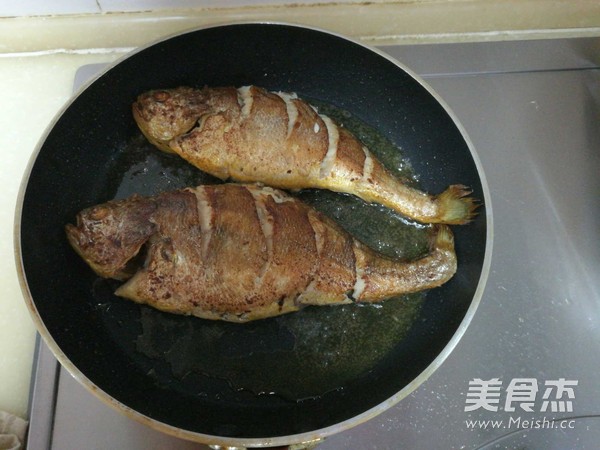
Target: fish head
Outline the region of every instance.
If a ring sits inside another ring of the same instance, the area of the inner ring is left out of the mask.
[[[135,273],[139,265],[136,257],[145,243],[155,232],[156,226],[151,218],[156,207],[154,203],[142,197],[135,196],[125,200],[112,201],[82,210],[77,216],[75,224],[67,224],[65,228],[68,240],[73,248],[88,264],[99,275],[106,278],[126,279]]]
[[[172,154],[173,150],[169,147],[169,142],[176,137],[186,133],[194,128],[200,118],[208,111],[209,107],[206,102],[207,96],[205,91],[186,87],[174,88],[176,89],[152,90],[141,94],[133,104],[132,109],[133,116],[140,129],[149,141],[161,150]]]

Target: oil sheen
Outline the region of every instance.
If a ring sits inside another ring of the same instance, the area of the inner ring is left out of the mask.
[[[330,391],[339,390],[378,369],[401,342],[417,319],[425,294],[419,293],[393,298],[374,305],[351,304],[331,307],[308,307],[299,312],[244,324],[236,324],[170,315],[111,296],[113,282],[101,281],[95,287],[98,312],[115,338],[125,343],[123,349],[137,366],[160,386],[215,399],[245,395],[263,395],[276,396],[289,402],[318,397]],[[307,190],[295,193],[299,198],[331,217],[355,237],[383,254],[398,258],[415,258],[427,251],[427,227],[410,221],[380,205],[368,204],[354,196],[319,190]],[[193,185],[218,183],[217,179],[198,170],[176,156],[163,153],[148,144],[140,133],[116,153],[107,192],[108,198],[123,198],[132,194],[149,195]],[[344,110],[311,100],[317,109],[354,133],[387,168],[410,184],[417,186],[415,175],[397,147],[376,130]],[[135,322],[134,326],[123,327],[124,317]],[[215,390],[214,379],[222,386]]]

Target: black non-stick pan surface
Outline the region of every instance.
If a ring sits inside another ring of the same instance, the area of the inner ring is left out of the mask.
[[[379,53],[344,38],[321,31],[282,24],[237,24],[196,30],[156,43],[122,60],[81,91],[65,109],[48,132],[24,182],[18,232],[25,291],[39,331],[64,365],[94,393],[141,420],[181,436],[206,441],[212,436],[242,441],[290,436],[303,437],[326,434],[352,425],[355,417],[366,418],[381,403],[415,387],[414,380],[449,350],[474,299],[482,272],[486,245],[486,213],[483,205],[473,224],[454,227],[459,267],[454,279],[420,299],[394,300],[398,306],[386,308],[334,307],[320,313],[310,308],[292,315],[240,325],[171,315],[115,297],[116,282],[99,279],[69,246],[63,228],[83,208],[137,192],[145,195],[193,184],[217,182],[176,158],[158,152],[145,142],[132,118],[130,108],[137,95],[149,89],[188,86],[258,85],[270,90],[296,92],[300,96],[331,105],[373,128],[403,151],[424,190],[437,194],[456,182],[472,187],[475,198],[484,199],[480,177],[470,148],[454,119],[427,88],[394,62]],[[399,321],[404,323],[392,338],[385,332]],[[390,313],[399,314],[400,320],[390,320]]]

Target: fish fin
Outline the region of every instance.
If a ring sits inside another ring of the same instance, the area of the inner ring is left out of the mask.
[[[431,227],[429,238],[430,251],[433,251],[435,249],[454,249],[454,236],[449,226],[445,224],[436,224]]]
[[[457,225],[465,224],[473,220],[477,213],[475,211],[480,205],[476,199],[467,196],[473,192],[467,187],[463,185],[451,185],[448,189],[437,196],[436,199],[439,209],[438,219],[439,223],[443,223]]]

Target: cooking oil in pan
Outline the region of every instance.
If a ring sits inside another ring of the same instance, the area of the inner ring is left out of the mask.
[[[116,308],[99,308],[109,329],[117,329],[113,322],[124,323],[118,316],[126,309],[137,324],[125,331],[120,324],[117,333],[134,333],[128,340],[119,335],[120,342],[131,342],[125,349],[147,375],[154,378],[156,384],[200,395],[220,397],[228,393],[209,391],[207,380],[219,380],[231,393],[249,392],[258,395],[275,395],[291,401],[317,397],[333,390],[338,390],[376,368],[401,342],[418,316],[425,294],[417,293],[370,305],[352,304],[329,307],[308,307],[299,312],[244,324],[237,324],[171,315],[144,306],[140,306],[112,297],[101,301],[122,305]],[[381,205],[368,204],[353,196],[318,190],[306,190],[296,194],[299,198],[331,217],[357,238],[382,253],[396,258],[415,258],[427,251],[428,227],[409,221]],[[114,168],[113,185],[108,188],[114,198],[122,198],[133,194],[154,195],[160,192],[194,185],[217,183],[217,179],[198,170],[176,156],[159,152],[140,135],[131,140],[120,153]],[[315,102],[321,112],[331,117],[357,135],[388,168],[408,183],[416,184],[414,175],[397,148],[374,129],[341,109]]]

